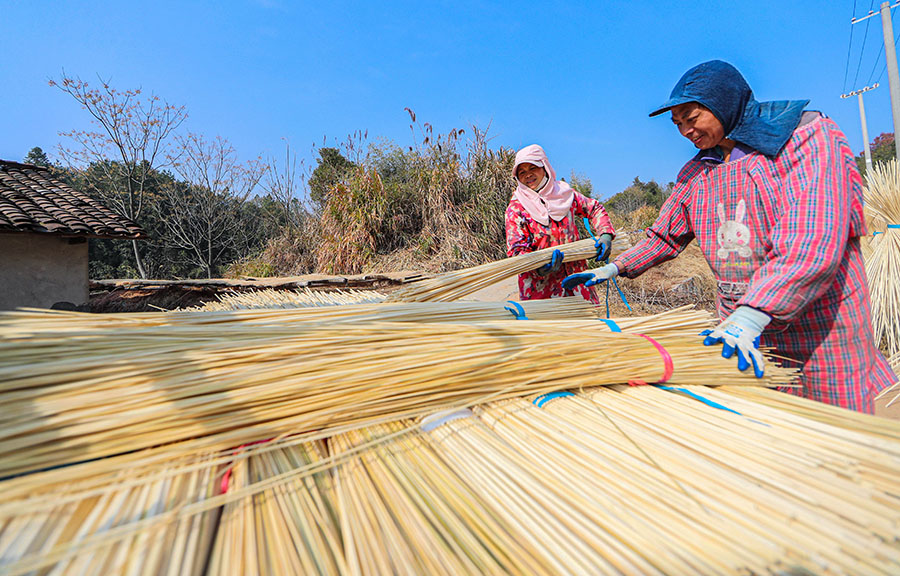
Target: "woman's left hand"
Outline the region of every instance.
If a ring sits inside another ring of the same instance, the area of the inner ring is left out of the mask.
[[[612,235],[607,233],[605,234],[601,234],[599,238],[595,242],[595,246],[597,250],[595,258],[598,262],[606,261],[610,256],[612,240]]]

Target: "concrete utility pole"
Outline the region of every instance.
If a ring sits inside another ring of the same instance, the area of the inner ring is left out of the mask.
[[[900,134],[900,74],[898,74],[898,68],[891,16],[891,9],[900,6],[900,0],[892,5],[890,1],[881,2],[880,8],[883,30],[886,62],[888,75],[895,141]],[[865,17],[851,19],[852,25],[875,15],[875,12],[871,11]],[[898,165],[900,163],[900,144],[896,148]],[[868,150],[868,141],[866,147]]]
[[[848,98],[855,95],[858,96],[858,100],[864,144],[864,154],[867,174],[871,171],[872,167],[871,151],[870,149],[865,110],[863,99],[863,93],[876,88],[880,85],[876,82],[875,84],[852,92],[848,94],[842,94],[841,98]]]

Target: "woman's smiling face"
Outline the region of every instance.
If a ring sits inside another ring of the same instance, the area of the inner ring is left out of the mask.
[[[677,126],[681,134],[688,139],[699,149],[704,150],[713,148],[721,142],[725,137],[723,125],[710,110],[696,102],[689,102],[676,106],[671,109],[672,122]]]
[[[532,190],[537,191],[542,181],[546,174],[544,168],[525,162],[524,162],[517,167],[516,174],[517,180]]]

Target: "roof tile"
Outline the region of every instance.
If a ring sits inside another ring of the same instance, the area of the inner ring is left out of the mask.
[[[0,160],[0,232],[12,231],[49,233],[90,237],[113,238],[143,238],[147,235],[135,222],[118,214],[87,195],[54,178],[46,168]]]

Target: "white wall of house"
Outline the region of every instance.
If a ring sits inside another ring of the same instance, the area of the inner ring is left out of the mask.
[[[49,308],[55,303],[64,301],[79,305],[88,302],[88,242],[72,243],[69,239],[49,234],[27,233],[0,233],[0,310],[8,310],[23,306]]]

